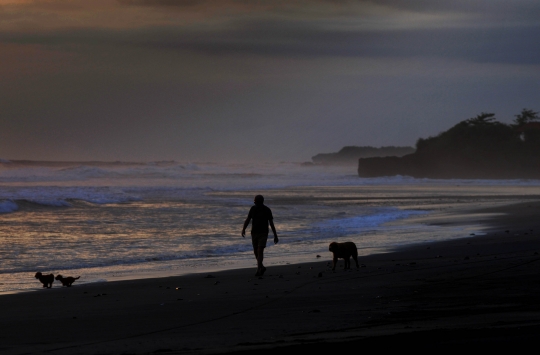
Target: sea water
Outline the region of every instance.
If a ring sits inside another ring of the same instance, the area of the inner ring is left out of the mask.
[[[247,237],[242,239],[241,230],[255,194],[262,194],[273,213],[280,240],[277,245],[273,245],[271,235],[266,253],[266,265],[330,259],[328,244],[333,241],[354,241],[363,255],[409,244],[463,237],[469,232],[462,227],[443,228],[419,223],[400,223],[436,211],[439,207],[465,199],[482,200],[538,193],[540,181],[493,181],[413,179],[409,177],[359,178],[354,167],[308,166],[294,163],[242,164],[183,163],[173,162],[125,163],[76,162],[64,163],[30,162],[11,162],[0,162],[0,293],[40,289],[40,284],[34,277],[35,272],[61,274],[65,276],[82,276],[78,283],[169,275],[255,266],[248,229]]]

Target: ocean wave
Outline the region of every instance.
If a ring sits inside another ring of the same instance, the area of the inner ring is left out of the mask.
[[[364,215],[332,219],[316,224],[317,227],[324,228],[330,228],[359,229],[372,228],[392,221],[426,213],[425,211],[407,210],[402,210],[398,208],[374,208]]]
[[[74,202],[80,201],[95,204],[110,204],[134,202],[143,199],[135,193],[127,193],[122,189],[105,187],[101,188],[97,187],[69,187],[47,186],[35,186],[33,187],[25,187],[21,188],[17,187],[0,188],[0,201],[14,201],[20,204],[36,204],[44,206],[59,207],[68,207],[72,206]],[[6,202],[7,210],[10,205]]]
[[[69,167],[60,169],[57,171],[66,176],[63,177],[75,180],[76,179],[101,178],[106,177],[112,177],[122,175],[114,170],[101,168],[92,166],[88,166],[82,165],[83,166]]]
[[[9,168],[0,169],[0,182],[8,183],[25,182],[23,183],[56,182],[74,182],[110,180],[115,181],[119,184],[135,179],[139,180],[144,179],[148,180],[179,179],[192,177],[193,172],[200,172],[201,170],[198,165],[192,164],[183,165],[178,163],[174,164],[167,164],[156,163],[152,164],[118,164],[120,165],[109,164],[101,166],[92,164],[88,165],[83,164],[62,166],[52,165],[31,165],[9,164]]]
[[[9,213],[17,211],[19,207],[14,201],[8,200],[2,200],[4,201],[0,201],[0,213]]]
[[[73,205],[67,201],[63,200],[43,200],[37,199],[35,200],[23,200],[26,202],[43,206],[60,207],[70,207]]]
[[[316,224],[311,228],[311,233],[315,238],[319,237],[323,238],[336,237],[341,237],[361,234],[379,228],[387,223],[425,214],[429,212],[414,210],[403,210],[396,208],[377,208],[366,211],[366,214],[349,217],[330,219]]]
[[[239,164],[181,163],[169,161],[167,162],[135,163],[122,162],[104,163],[97,162],[63,163],[26,163],[14,162],[0,165],[0,183],[48,183],[71,184],[107,184],[111,186],[130,186],[135,184],[153,187],[172,185],[179,188],[207,187],[218,190],[268,189],[296,186],[354,186],[377,185],[446,185],[450,184],[471,185],[520,185],[533,186],[540,185],[540,180],[475,180],[453,179],[425,179],[402,176],[367,178],[358,177],[355,167],[314,166],[306,167],[296,163],[262,164]]]

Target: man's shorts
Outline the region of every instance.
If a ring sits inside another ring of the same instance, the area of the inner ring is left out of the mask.
[[[254,247],[261,248],[265,248],[266,246],[267,241],[268,237],[268,233],[251,233],[252,239],[252,243]]]

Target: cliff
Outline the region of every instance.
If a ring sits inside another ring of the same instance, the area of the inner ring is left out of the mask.
[[[540,123],[531,121],[538,119],[537,113],[527,110],[523,110],[533,114],[531,118],[520,121],[516,119],[514,124],[506,124],[495,121],[494,114],[487,114],[483,113],[474,118],[463,121],[446,131],[436,136],[418,140],[415,152],[401,157],[385,157],[361,158],[358,162],[358,173],[360,177],[370,177],[404,175],[420,178],[453,178],[476,179],[509,179],[540,178]]]
[[[312,157],[313,164],[330,165],[338,164],[343,165],[356,165],[359,158],[377,157],[396,156],[403,156],[414,152],[416,150],[412,147],[402,147],[388,146],[379,148],[368,146],[346,146],[336,153],[324,153],[318,154]]]

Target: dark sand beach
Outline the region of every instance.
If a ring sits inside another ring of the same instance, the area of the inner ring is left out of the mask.
[[[540,201],[481,209],[475,212],[484,217],[473,222],[485,224],[485,235],[466,236],[462,239],[420,245],[360,258],[361,268],[346,272],[339,268],[333,273],[328,266],[331,256],[329,252],[312,263],[269,267],[263,279],[253,277],[254,269],[242,269],[206,274],[89,284],[1,296],[0,349],[1,354],[146,354],[159,353],[170,354],[250,352],[275,353],[276,349],[309,351],[316,353],[352,349],[382,349],[404,351],[456,349],[466,350],[499,350],[507,348],[516,352],[535,344],[540,330],[540,218]],[[452,214],[430,219],[429,223],[464,223],[457,212],[452,220]]]

